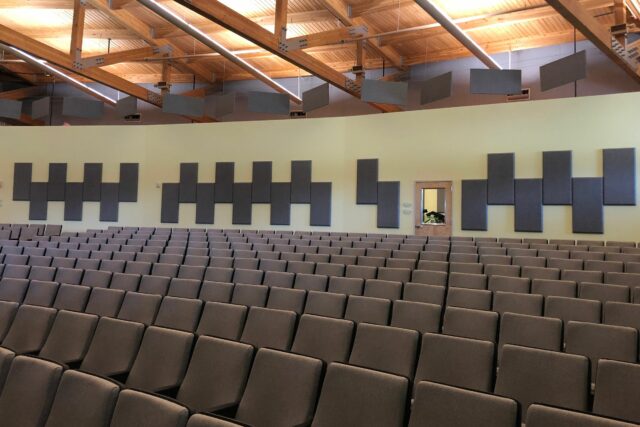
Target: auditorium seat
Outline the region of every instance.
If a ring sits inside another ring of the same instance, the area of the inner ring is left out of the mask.
[[[2,346],[7,348],[13,351],[17,354],[27,354],[39,352],[46,340],[57,311],[52,308],[25,305],[21,305],[18,309],[10,328],[7,333],[2,342]]]
[[[403,300],[417,302],[434,304],[442,306],[444,303],[446,288],[443,286],[408,282],[404,285],[403,294]]]
[[[322,316],[334,318],[343,318],[347,302],[347,296],[344,294],[339,294],[327,292],[312,291],[308,291],[304,313],[307,314]]]
[[[174,278],[170,280],[169,288],[167,294],[169,296],[179,297],[184,298],[190,298],[194,299],[197,298],[200,292],[201,282],[200,280],[180,278]]]
[[[294,283],[295,277],[295,273],[284,272],[266,271],[263,280],[263,284],[267,286],[274,287],[288,288],[292,288]]]
[[[207,302],[204,307],[196,332],[199,335],[205,335],[232,340],[239,340],[243,330],[248,310],[246,306],[222,303],[218,302]]]
[[[603,283],[604,275],[601,271],[568,270],[562,270],[561,277],[562,280],[569,280],[574,281],[578,283],[584,282],[599,283]]]
[[[444,314],[442,326],[442,330],[443,334],[488,341],[495,342],[497,337],[499,316],[496,312],[453,307],[447,307]]]
[[[133,390],[126,390],[120,392],[116,404],[111,422],[110,427],[140,427],[140,420],[144,420],[145,426],[164,427],[185,427],[188,419],[189,413],[187,408],[172,401],[153,395]]]
[[[585,322],[600,323],[601,317],[601,308],[602,304],[598,301],[554,296],[550,296],[545,299],[545,304],[544,315],[547,317],[554,317],[559,318],[566,323],[571,320]]]
[[[284,351],[288,351],[292,344],[296,321],[297,316],[294,312],[256,307],[250,307],[241,337],[241,341],[252,345],[257,348],[267,347]]]
[[[496,291],[493,296],[493,300],[492,311],[498,312],[501,315],[508,312],[536,316],[542,316],[543,313],[544,299],[542,295],[519,293]]]
[[[92,270],[85,270],[80,284],[84,286],[94,287],[105,288],[109,287],[111,281],[112,273],[106,271]]]
[[[433,271],[437,271],[447,273],[449,270],[449,264],[446,260],[442,261],[426,260],[421,258],[418,264],[417,268],[420,270]]]
[[[31,266],[28,277],[29,280],[49,281],[53,281],[56,273],[56,268],[51,267]]]
[[[265,307],[267,301],[269,289],[268,287],[257,284],[247,284],[237,283],[234,287],[231,303],[249,306]]]
[[[363,295],[368,297],[385,298],[394,301],[400,299],[402,296],[402,291],[403,287],[402,282],[374,279],[367,279],[365,282]]]
[[[453,273],[450,273],[448,283],[449,287],[472,289],[487,290],[487,276],[483,274],[454,273]]]
[[[301,273],[312,275],[315,272],[316,264],[312,262],[298,261],[288,261],[286,270],[287,272],[300,274]]]
[[[131,291],[136,292],[138,289],[141,280],[141,276],[136,274],[114,273],[113,274],[109,288],[114,289],[119,289],[125,291]]]
[[[203,303],[201,300],[173,297],[168,296],[163,298],[162,302],[153,325],[188,332],[194,332],[198,323],[202,309]]]
[[[153,324],[162,301],[162,296],[132,292],[127,292],[124,298],[119,312],[118,313],[118,319],[131,321],[141,323],[145,325],[149,325]]]
[[[3,273],[3,280],[8,279],[27,279],[30,271],[30,267],[25,265],[5,265]]]
[[[364,287],[364,279],[360,278],[332,277],[330,276],[327,290],[331,293],[339,293],[347,295],[362,295]]]
[[[487,290],[474,289],[450,287],[447,292],[446,302],[447,306],[481,310],[490,310],[492,305],[492,292]]]
[[[425,270],[414,270],[412,273],[411,282],[418,283],[433,285],[442,286],[447,286],[448,278],[448,273],[444,272],[433,271]]]
[[[517,293],[525,293],[525,294],[530,292],[530,281],[528,278],[512,277],[505,276],[499,275],[491,275],[488,280],[488,290],[494,292],[499,291]]]
[[[347,278],[353,278],[366,280],[371,279],[376,279],[378,272],[378,268],[359,265],[350,265],[346,267],[344,276]],[[315,271],[319,274],[326,274],[330,276],[342,276],[339,274],[329,274],[321,269],[321,265],[318,265]]]
[[[204,301],[210,301],[227,303],[231,301],[234,289],[235,286],[231,283],[225,283],[221,282],[209,281],[206,280],[202,282],[200,290],[199,299],[202,299]]]
[[[382,257],[362,256],[358,256],[357,258],[357,262],[356,264],[360,266],[373,267],[384,267],[386,262],[386,259]]]
[[[84,357],[88,349],[98,323],[99,318],[95,315],[65,311],[59,311],[56,316],[47,338],[38,356],[60,363],[71,366],[80,363]]]
[[[613,302],[604,302],[603,323],[611,325],[626,326],[640,330],[640,305],[636,304]]]
[[[449,262],[449,274],[466,274],[481,275],[484,270],[484,264],[478,263],[456,262]]]
[[[354,329],[354,322],[347,320],[330,318],[306,314],[301,316],[299,322],[291,351],[300,354],[323,360],[326,363],[337,362],[346,363],[349,357]]]
[[[552,351],[562,351],[563,345],[562,339],[563,329],[562,321],[559,319],[510,313],[506,313],[501,316],[498,349],[498,361],[501,361],[502,349],[504,345],[509,344]]]
[[[256,258],[240,258],[236,256],[233,261],[233,268],[237,270],[257,271],[259,260]]]
[[[351,320],[357,323],[365,322],[380,325],[388,325],[389,321],[391,305],[391,301],[386,299],[367,297],[354,295],[350,295],[348,299],[344,316],[345,319]]]
[[[19,307],[19,304],[15,302],[0,301],[0,342],[4,339],[11,326],[16,314]]]
[[[531,293],[546,296],[555,296],[573,298],[577,297],[577,282],[570,280],[556,280],[534,279],[531,285]]]
[[[487,264],[484,268],[484,274],[489,277],[495,275],[510,277],[519,278],[520,276],[521,267],[516,265]]]
[[[627,363],[619,361],[601,359],[598,364],[598,369],[593,406],[593,412],[596,414],[619,419],[635,423],[640,424],[640,407],[638,403],[640,400],[640,366],[634,361]]]
[[[534,404],[529,407],[526,422],[527,427],[556,427],[569,426],[592,427],[632,427],[636,425],[622,421],[596,416],[589,413],[567,410],[556,407]]]
[[[214,256],[213,253],[209,263],[209,266],[215,268],[233,268],[234,260],[235,259],[230,256],[232,255],[224,256]]]
[[[80,312],[84,310],[88,301],[91,292],[91,288],[76,285],[60,284],[54,302],[53,307],[59,310],[67,310]]]
[[[76,269],[60,267],[57,270],[55,278],[55,282],[74,285],[80,285],[82,277],[84,271],[81,269]]]
[[[431,332],[438,333],[440,329],[441,307],[440,305],[409,301],[398,300],[393,302],[391,322],[391,326],[396,327],[416,330],[421,333]]]
[[[602,284],[583,282],[578,286],[578,297],[584,299],[589,299],[599,301],[604,304],[608,301],[628,303],[630,300],[630,291],[629,287],[621,285]]]

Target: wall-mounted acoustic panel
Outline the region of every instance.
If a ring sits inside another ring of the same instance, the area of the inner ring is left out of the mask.
[[[215,203],[232,203],[233,201],[234,170],[235,164],[232,162],[216,162],[215,179]]]
[[[522,232],[543,232],[543,207],[542,209],[543,188],[542,179],[517,179],[515,182],[515,202],[514,215],[515,231]]]
[[[574,54],[540,67],[540,74],[541,90],[545,91],[586,78],[586,51],[583,50]]]
[[[498,154],[488,154],[488,161],[487,165],[488,175],[488,205],[513,205],[514,201],[515,160],[514,153],[500,153]]]
[[[590,233],[599,234],[603,233],[603,178],[573,178],[573,204],[572,211],[573,233]]]
[[[83,198],[84,201],[96,202],[101,200],[100,196],[102,183],[102,169],[103,165],[100,163],[86,163],[84,166]]]
[[[303,105],[303,109],[306,113],[323,107],[328,105],[330,101],[329,94],[329,85],[330,84],[326,83],[321,85],[307,91],[302,94]]]
[[[116,104],[116,111],[119,117],[124,117],[137,114],[138,112],[138,102],[137,98],[130,96],[118,100]]]
[[[196,199],[198,175],[198,163],[180,163],[180,203],[195,203]]]
[[[21,118],[22,112],[22,105],[23,105],[22,101],[13,100],[5,99],[0,99],[0,117],[5,118],[17,120]]]
[[[119,214],[119,183],[103,183],[101,191],[100,212],[100,221],[105,222],[117,222]]]
[[[332,184],[328,182],[324,183],[311,183],[311,195],[310,218],[310,226],[331,226],[331,200]]]
[[[366,102],[382,103],[386,104],[403,105],[408,105],[408,83],[404,82],[392,82],[381,80],[365,80],[363,82],[361,94],[361,99]]]
[[[378,159],[359,159],[357,162],[357,178],[356,201],[357,204],[374,204],[378,203]]]
[[[377,217],[377,228],[399,228],[400,204],[400,182],[378,182],[377,186],[378,190]]]
[[[44,97],[39,99],[35,100],[31,103],[31,115],[30,113],[32,119],[41,119],[50,116],[51,98],[49,97]]]
[[[214,224],[215,208],[215,184],[209,183],[199,183],[197,186],[196,215],[196,224]]]
[[[248,92],[248,111],[256,113],[260,113],[280,115],[290,115],[290,105],[289,96],[285,94],[266,92]]]
[[[180,185],[177,183],[166,183],[162,185],[161,223],[179,223],[179,201]]]
[[[49,201],[65,201],[65,194],[67,174],[67,163],[49,163],[49,169],[47,193]]]
[[[35,182],[31,183],[29,213],[29,220],[47,220],[48,209],[47,190],[47,183],[38,183]]]
[[[291,207],[291,184],[287,183],[271,183],[271,197],[270,220],[270,225],[290,225]]]
[[[311,192],[312,165],[312,161],[291,161],[291,203],[302,204],[310,203],[311,199],[310,190]]]
[[[91,119],[97,119],[101,118],[104,112],[104,102],[81,98],[65,97],[63,100],[63,115],[66,116]]]
[[[138,194],[139,163],[122,163],[120,166],[119,193],[119,202],[137,202]]]
[[[226,94],[215,94],[205,97],[205,115],[215,118],[219,118],[232,113],[235,111],[236,103],[236,92],[231,92]]]
[[[636,205],[636,163],[635,148],[624,148],[620,149],[603,149],[604,196],[604,205]]]
[[[262,162],[253,162],[252,177],[252,203],[270,203],[270,197],[272,177],[272,162],[264,161]]]
[[[487,231],[487,192],[487,180],[462,180],[461,229],[464,230]]]
[[[205,110],[205,100],[202,98],[167,94],[163,96],[163,102],[162,109],[164,113],[183,115],[191,117],[200,117],[204,116]]]
[[[232,222],[235,225],[250,225],[252,221],[252,183],[235,183],[233,191],[233,199]]]
[[[424,105],[450,97],[452,93],[452,72],[448,72],[425,81],[421,85],[421,105]]]
[[[30,201],[30,191],[32,180],[32,163],[15,163],[14,166],[13,198],[14,201]]]
[[[476,69],[471,69],[470,74],[470,85],[472,94],[482,94],[505,95],[521,93],[522,89],[522,81],[521,70]]]
[[[83,183],[66,183],[64,213],[64,221],[82,221],[83,211]]]
[[[552,151],[550,152],[543,152],[543,203],[546,205],[572,205],[572,151]]]

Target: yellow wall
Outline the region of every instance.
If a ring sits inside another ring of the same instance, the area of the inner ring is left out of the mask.
[[[139,204],[120,203],[120,225],[159,225],[161,192],[158,183],[179,181],[179,162],[200,162],[199,182],[213,182],[215,161],[233,161],[236,165],[236,182],[251,182],[252,161],[273,161],[273,180],[278,183],[290,181],[290,160],[313,160],[313,182],[333,181],[332,231],[376,231],[375,206],[355,206],[356,159],[379,158],[379,180],[401,180],[401,230],[387,232],[413,233],[414,181],[452,180],[454,184],[454,234],[479,236],[480,232],[460,232],[460,179],[486,178],[486,154],[494,152],[516,152],[516,178],[542,177],[542,152],[550,150],[573,150],[573,176],[602,176],[602,148],[634,147],[640,140],[637,124],[640,93],[459,108],[340,118],[226,123],[194,125],[82,127],[0,128],[0,201],[0,222],[26,222],[28,215],[28,202],[11,202],[13,162],[33,162],[35,181],[47,181],[48,162],[68,162],[68,181],[81,181],[84,162],[103,162],[105,182],[118,182],[119,162],[140,162]],[[637,207],[605,207],[605,239],[640,240],[640,215]],[[571,236],[571,208],[547,206],[544,210],[544,236],[561,238]],[[489,212],[489,235],[513,236],[513,207],[491,206]],[[85,203],[83,223],[64,223],[68,230],[112,226],[98,221],[98,203]],[[309,229],[309,209],[307,205],[292,205],[292,229]],[[269,228],[269,205],[253,205],[253,228]],[[216,205],[216,227],[231,227],[231,205]],[[180,205],[180,226],[194,226],[195,205]],[[49,223],[63,223],[63,202],[49,202]]]

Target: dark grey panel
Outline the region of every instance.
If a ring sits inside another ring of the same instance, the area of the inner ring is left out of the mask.
[[[550,152],[543,152],[543,203],[546,205],[572,205],[572,151],[552,151]]]
[[[309,112],[323,107],[329,105],[329,87],[328,83],[326,83],[321,85],[307,91],[302,94],[303,108],[305,112]]]
[[[271,183],[271,197],[270,220],[270,225],[290,225],[291,207],[291,184],[287,183]]]
[[[311,189],[312,165],[312,161],[291,161],[291,203],[298,203],[303,204],[312,202],[310,193]]]
[[[83,211],[83,183],[67,183],[66,186],[65,196],[64,217],[64,221],[82,221]]]
[[[22,112],[22,101],[13,100],[5,99],[0,99],[0,117],[12,119],[20,119]]]
[[[514,215],[515,231],[524,232],[543,232],[543,214],[542,203],[543,185],[541,179],[517,179],[515,182],[515,204]]]
[[[67,173],[67,163],[50,163],[49,166],[48,185],[47,192],[49,201],[65,201],[65,192]]]
[[[180,197],[179,199],[180,203],[195,203],[196,199],[198,175],[198,163],[180,163]]]
[[[466,230],[487,231],[487,197],[488,189],[487,180],[462,180],[461,207],[461,229]]]
[[[163,103],[162,108],[164,113],[176,114],[194,117],[203,117],[205,110],[205,103],[204,98],[200,98],[185,96],[167,94],[163,96]]]
[[[270,203],[270,197],[272,177],[272,162],[253,162],[252,181],[252,203]]]
[[[101,190],[100,213],[100,221],[105,222],[117,222],[119,214],[119,183],[103,183]]]
[[[14,201],[26,201],[30,200],[30,191],[32,179],[32,163],[15,163],[14,166],[13,198]]]
[[[179,199],[180,185],[177,183],[166,183],[162,185],[161,219],[161,223],[179,223]]]
[[[215,181],[215,203],[232,203],[233,201],[234,168],[235,164],[232,162],[216,162]]]
[[[636,205],[636,165],[635,148],[623,148],[619,149],[603,149],[604,196],[604,205]]]
[[[139,165],[140,164],[135,163],[122,163],[120,166],[119,193],[119,198],[120,202],[137,202],[138,196]]]
[[[391,82],[380,80],[365,80],[363,82],[361,94],[361,99],[366,102],[370,102],[400,105],[407,105],[408,101],[408,83],[404,82]]]
[[[400,182],[378,182],[377,187],[378,193],[377,216],[377,228],[399,228],[400,206]]]
[[[97,119],[102,117],[104,110],[104,102],[81,98],[67,97],[63,99],[63,115],[67,116],[92,119]]]
[[[40,119],[46,117],[48,117],[50,113],[51,99],[50,97],[44,97],[39,99],[32,102],[31,105],[31,119]]]
[[[325,182],[323,183],[311,183],[311,195],[310,218],[310,226],[331,226],[331,202],[332,184]]]
[[[421,84],[421,104],[423,105],[450,97],[452,93],[452,72],[449,72],[430,79]]]
[[[84,168],[83,200],[86,201],[96,202],[101,200],[100,196],[102,183],[102,168],[104,166],[100,163],[85,163]]]
[[[493,205],[513,205],[514,201],[515,158],[514,153],[501,153],[497,154],[488,154],[488,204]]]
[[[123,117],[136,114],[138,113],[138,109],[137,98],[129,96],[121,99],[117,101],[116,106],[116,111],[119,117]]]
[[[505,95],[521,93],[522,89],[522,81],[521,70],[508,70],[486,69],[471,69],[470,74],[470,81],[471,93],[476,94],[488,94]]]
[[[215,184],[211,183],[199,183],[197,186],[196,215],[196,224],[214,224],[215,206],[214,198],[215,194]]]
[[[582,79],[586,78],[586,51],[583,50],[574,54],[540,67],[540,74],[541,90],[546,91]]]
[[[289,96],[285,94],[265,92],[248,92],[248,111],[256,113],[261,113],[281,115],[289,115],[290,113]]]
[[[29,220],[47,220],[48,209],[47,190],[47,183],[38,183],[35,182],[31,183],[29,213]]]
[[[356,200],[356,204],[376,204],[378,201],[378,159],[359,159],[357,162],[357,177]]]
[[[233,197],[232,223],[240,225],[250,225],[252,218],[252,183],[234,183]]]
[[[210,117],[219,118],[232,113],[235,111],[236,101],[236,92],[231,92],[226,94],[213,94],[205,97],[205,115]]]
[[[603,182],[602,178],[573,178],[573,204],[572,211],[573,233],[595,233],[599,234],[603,233]]]

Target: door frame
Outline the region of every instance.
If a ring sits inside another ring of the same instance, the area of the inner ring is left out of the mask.
[[[414,234],[418,235],[437,236],[451,236],[453,232],[453,181],[432,181],[422,180],[415,182],[414,189],[415,208],[414,221]],[[433,189],[445,189],[445,215],[446,221],[444,226],[436,226],[422,225],[422,216],[423,212],[422,199],[422,189],[426,188]],[[438,230],[438,232],[432,234],[426,233],[417,233],[423,228],[428,227],[434,231]]]

